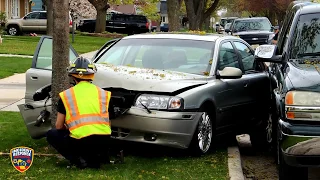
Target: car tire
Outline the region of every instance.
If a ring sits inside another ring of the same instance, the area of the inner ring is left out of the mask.
[[[7,28],[7,33],[10,35],[14,36],[19,35],[20,31],[19,33],[19,27],[16,25],[9,25]]]
[[[263,120],[257,125],[252,129],[251,133],[249,133],[252,147],[256,150],[271,150],[275,145],[277,121],[275,118],[273,108],[270,108],[270,112],[265,120]]]
[[[213,113],[212,113],[208,110],[202,110],[202,112],[204,112],[199,120],[198,124],[194,133],[189,149],[190,149],[192,154],[196,156],[204,155],[205,154],[209,152],[212,148],[212,143],[214,138],[215,132],[215,124],[213,119],[214,117]],[[201,145],[200,144],[201,142],[205,143]]]
[[[307,180],[308,178],[308,168],[306,167],[296,167],[288,165],[285,161],[283,155],[282,157],[282,152],[280,148],[279,147],[279,141],[277,141],[277,152],[279,161],[278,164],[278,168],[279,180],[296,180],[294,179],[301,180]],[[279,134],[280,132],[278,131],[278,137],[279,139]]]

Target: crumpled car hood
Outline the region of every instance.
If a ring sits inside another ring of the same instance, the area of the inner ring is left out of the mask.
[[[102,88],[121,88],[129,90],[140,91],[145,91],[164,92],[171,93],[178,90],[192,86],[206,84],[207,82],[207,77],[202,75],[197,75],[178,72],[170,71],[147,69],[134,67],[124,66],[116,66],[105,64],[95,64],[98,70],[95,76],[93,83],[97,85]]]

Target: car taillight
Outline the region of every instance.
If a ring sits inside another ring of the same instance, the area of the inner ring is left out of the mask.
[[[146,26],[148,29],[149,27],[149,23],[147,21]]]
[[[72,25],[72,20],[70,20],[69,23],[69,25]]]

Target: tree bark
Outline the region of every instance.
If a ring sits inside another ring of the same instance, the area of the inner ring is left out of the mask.
[[[54,29],[53,30],[53,46],[52,69],[52,108],[51,123],[53,127],[55,126],[57,111],[55,106],[59,99],[59,93],[65,90],[69,87],[69,80],[66,69],[69,64],[69,6],[69,1],[65,0],[53,0],[53,19],[54,17],[53,25]]]
[[[189,29],[192,30],[198,30],[202,29],[202,26],[204,22],[204,20],[211,16],[214,11],[218,6],[219,0],[214,0],[210,7],[206,9],[206,5],[208,1],[209,0],[184,0],[185,2],[187,14],[187,16],[189,20]]]
[[[96,20],[95,33],[101,33],[105,31],[106,27],[106,12],[109,7],[110,9],[109,3],[108,5],[108,0],[88,0],[95,8],[97,12]]]
[[[97,9],[97,15],[96,20],[95,33],[101,33],[105,31],[106,29],[106,10],[102,9]]]
[[[182,0],[169,0],[167,1],[168,19],[170,24],[169,29],[169,31],[179,31],[181,26],[180,25],[180,19],[179,17],[180,13],[179,13],[180,11]]]
[[[43,0],[42,2],[46,5],[47,9],[47,35],[52,36],[53,34],[53,0]]]

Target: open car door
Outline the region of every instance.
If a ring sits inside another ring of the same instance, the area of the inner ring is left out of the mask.
[[[52,78],[52,37],[48,36],[42,36],[38,44],[34,54],[31,68],[27,70],[26,75],[26,85],[25,104],[17,105],[23,118],[26,126],[29,133],[32,138],[37,139],[44,137],[46,133],[51,127],[50,122],[46,122],[39,126],[35,126],[37,119],[42,111],[46,109],[51,113],[51,98],[47,102],[45,100],[37,101],[33,101],[33,94],[39,89],[46,85],[51,84]],[[75,59],[78,55],[72,46],[70,46],[69,60],[71,61]],[[45,108],[45,101],[47,106]]]

